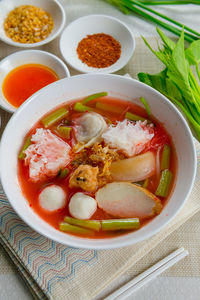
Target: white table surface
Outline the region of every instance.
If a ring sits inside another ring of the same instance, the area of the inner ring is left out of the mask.
[[[191,300],[200,300],[200,277],[164,277],[160,276],[133,294],[128,300],[180,300],[184,299]],[[82,1],[74,0],[61,0],[61,2],[68,6],[68,22],[80,16],[92,13],[112,15],[117,17],[129,26],[135,36],[143,35],[148,36],[155,36],[155,26],[135,17],[123,15],[117,10],[100,0],[87,0]],[[14,273],[0,275],[0,300],[32,300],[33,298],[16,270]],[[158,8],[159,11],[164,12],[169,16],[181,22],[183,22],[197,30],[199,30],[200,10],[200,5],[199,7],[191,5],[185,6],[173,6]],[[100,295],[97,299],[103,299],[104,296],[114,289],[120,286],[122,282],[124,282],[129,279],[127,275],[123,275],[118,279]],[[0,269],[3,261],[8,258],[3,255],[0,255]],[[77,4],[85,2],[77,13]],[[72,300],[80,300],[78,299],[69,299]],[[2,250],[0,247],[0,253]]]
[[[129,300],[181,300],[185,299],[190,300],[200,300],[200,277],[187,278],[189,277],[162,277],[160,276],[149,283],[137,291],[131,296],[126,299]],[[17,272],[16,274],[6,275],[0,275],[0,300],[34,300],[24,283],[18,275]],[[126,280],[126,276],[123,275],[114,283],[110,287],[107,291],[113,288],[117,288],[120,284],[122,280]],[[97,299],[104,299],[101,295]],[[75,300],[80,300],[78,299],[72,299]],[[0,266],[1,268],[1,261]]]

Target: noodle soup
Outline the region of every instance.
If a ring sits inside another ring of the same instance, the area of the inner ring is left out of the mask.
[[[127,233],[139,229],[154,218],[161,212],[174,186],[176,171],[176,157],[174,147],[170,136],[160,122],[153,117],[148,106],[148,100],[142,99],[145,109],[130,102],[108,97],[106,91],[80,99],[74,100],[50,112],[37,122],[27,135],[21,149],[18,162],[18,175],[22,191],[34,211],[43,219],[58,230],[83,237],[99,238],[112,237]]]

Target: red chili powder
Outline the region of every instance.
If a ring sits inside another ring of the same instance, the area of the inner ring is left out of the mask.
[[[80,60],[84,63],[91,67],[100,68],[104,68],[109,66],[113,64],[120,58],[121,52],[121,47],[120,43],[111,36],[107,34],[101,33],[97,34],[89,35],[83,39],[79,42],[77,49],[77,53]]]

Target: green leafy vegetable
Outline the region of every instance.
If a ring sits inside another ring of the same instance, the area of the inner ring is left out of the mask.
[[[184,48],[184,33],[183,29],[177,45],[158,28],[157,31],[163,42],[163,47],[157,51],[153,50],[146,40],[144,38],[145,43],[154,54],[165,64],[166,68],[161,72],[157,74],[139,73],[138,76],[139,80],[147,84],[156,89],[170,99],[173,103],[179,107],[186,116],[190,122],[197,138],[200,142],[200,87],[190,67],[191,65],[195,65],[197,73],[200,79],[199,65],[200,59],[200,40],[192,42],[186,50]]]

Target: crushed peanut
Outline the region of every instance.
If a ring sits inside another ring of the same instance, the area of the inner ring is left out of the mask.
[[[22,5],[12,10],[8,15],[4,23],[4,28],[6,35],[14,41],[20,43],[36,43],[41,41],[47,38],[52,31],[54,26],[54,22],[50,14],[41,8],[36,7],[31,5]]]

